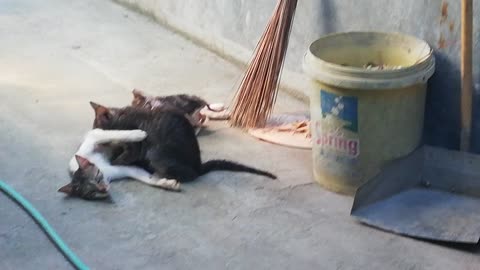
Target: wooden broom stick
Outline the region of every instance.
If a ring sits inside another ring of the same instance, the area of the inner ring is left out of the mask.
[[[461,136],[460,149],[463,151],[470,151],[472,116],[472,17],[473,7],[472,0],[462,0],[461,5]]]

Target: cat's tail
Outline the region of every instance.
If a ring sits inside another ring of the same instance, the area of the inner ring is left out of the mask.
[[[277,177],[273,174],[269,172],[261,170],[251,167],[237,163],[232,161],[224,160],[210,160],[202,164],[201,172],[201,176],[202,175],[212,171],[219,170],[229,171],[242,172],[246,172],[260,175],[268,177],[273,179],[277,179]]]

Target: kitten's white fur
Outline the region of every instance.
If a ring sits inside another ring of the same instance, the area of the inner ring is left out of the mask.
[[[99,170],[103,173],[104,179],[107,184],[114,180],[125,178],[131,178],[150,185],[172,190],[179,190],[180,186],[179,182],[174,179],[158,178],[141,168],[134,166],[115,166],[111,164],[106,154],[96,150],[96,145],[104,143],[127,142],[138,142],[143,140],[147,137],[147,133],[141,130],[111,130],[93,129],[87,133],[81,145],[75,154],[86,159],[91,163],[96,165]],[[75,157],[70,160],[69,169],[71,173],[74,173],[79,167]]]

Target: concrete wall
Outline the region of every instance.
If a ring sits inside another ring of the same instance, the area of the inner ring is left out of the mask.
[[[431,80],[427,103],[425,126],[425,140],[428,144],[450,148],[457,148],[459,139],[459,107],[460,79],[459,58],[460,42],[460,0],[363,0],[359,1],[343,0],[299,0],[288,51],[283,79],[284,86],[305,98],[305,86],[301,68],[301,59],[309,44],[322,35],[333,32],[360,30],[396,31],[414,35],[427,41],[436,49],[437,71]],[[116,0],[154,16],[159,21],[184,33],[206,46],[230,59],[243,63],[247,62],[274,8],[277,0]],[[474,107],[479,101],[478,97],[480,92],[479,45],[480,35],[478,26],[480,10],[480,0],[474,0],[474,53],[475,94]],[[478,109],[474,111],[473,145],[475,150],[480,151],[480,107],[476,105]]]

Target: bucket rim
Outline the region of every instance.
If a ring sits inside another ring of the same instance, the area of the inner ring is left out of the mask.
[[[419,65],[428,61],[433,54],[433,49],[427,42],[412,35],[401,33],[403,32],[393,32],[371,31],[349,31],[345,32],[341,32],[331,33],[323,36],[319,38],[314,41],[309,45],[307,53],[309,53],[327,66],[337,67],[341,67],[343,69],[348,70],[352,72],[365,73],[371,72],[380,73],[395,73],[396,71],[403,70],[413,69]],[[312,51],[312,47],[318,42],[334,37],[351,35],[354,34],[364,34],[375,35],[394,36],[405,37],[410,39],[415,40],[425,45],[425,49],[428,49],[428,53],[424,56],[420,57],[421,61],[417,61],[416,64],[399,68],[399,69],[370,70],[360,67],[348,66],[344,66],[326,61],[316,56]]]
[[[347,32],[338,32],[325,35],[311,43],[304,56],[303,63],[303,68],[306,73],[315,79],[327,83],[344,87],[351,88],[374,89],[382,87],[391,88],[396,88],[410,85],[421,82],[425,82],[433,75],[435,68],[435,58],[432,47],[425,41],[412,35],[396,32],[364,31],[349,31]],[[373,70],[366,69],[361,67],[345,66],[324,60],[313,53],[314,46],[323,41],[335,37],[350,35],[371,35],[396,37],[407,38],[425,46],[420,55],[418,61],[411,65],[395,69]],[[381,83],[380,87],[372,87],[365,84],[387,80],[398,81],[391,87],[386,87],[387,83]],[[325,74],[319,74],[318,69],[323,70]],[[399,82],[404,78],[408,78],[404,83]],[[366,79],[364,83],[359,82],[360,79]],[[345,83],[335,83],[338,79]]]

